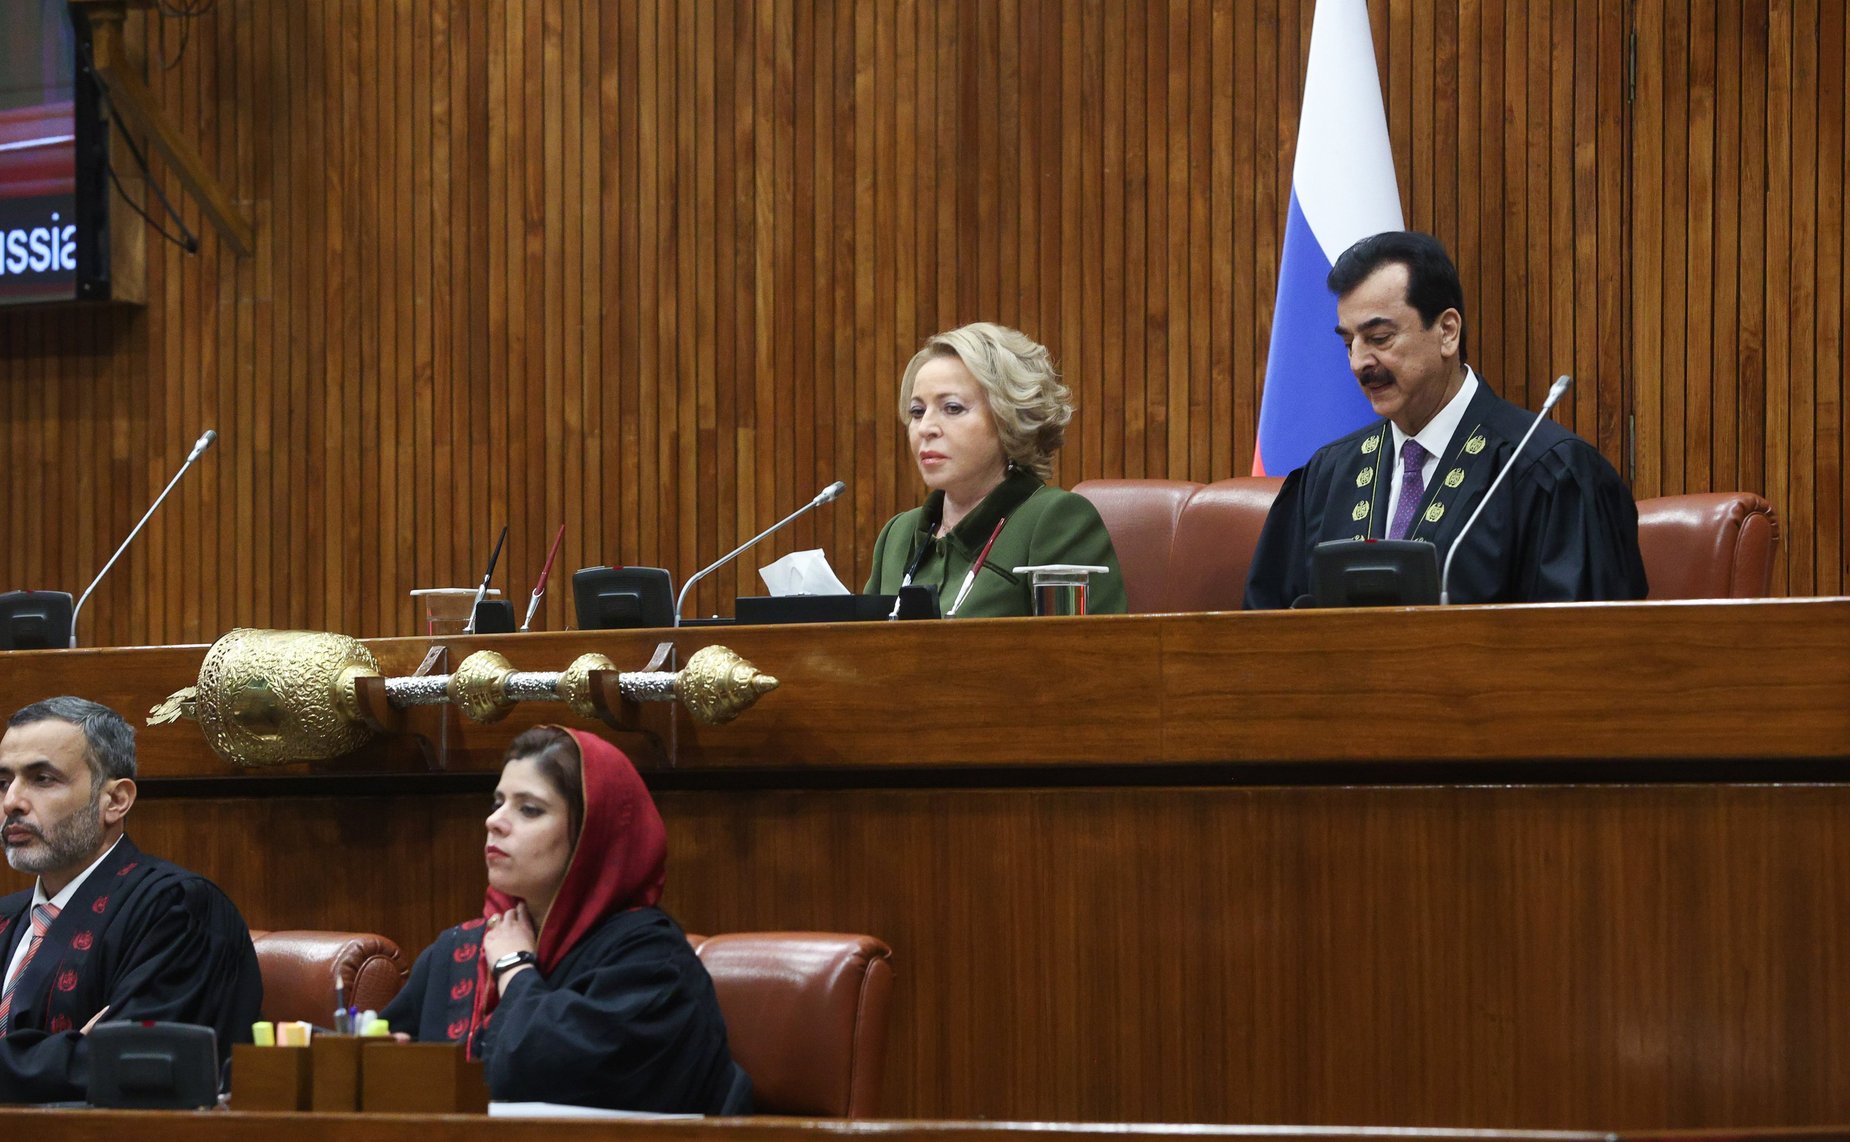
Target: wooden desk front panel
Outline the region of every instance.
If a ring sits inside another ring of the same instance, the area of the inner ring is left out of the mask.
[[[1274,1142],[1371,1142],[1382,1134],[1368,1128],[1276,1128],[1256,1126],[1085,1124],[853,1121],[762,1117],[691,1120],[637,1119],[490,1119],[477,1115],[363,1115],[74,1110],[0,1107],[0,1133],[13,1138],[54,1138],[64,1142],[245,1142],[256,1137],[271,1142],[451,1142],[600,1142],[618,1136],[626,1142],[829,1142],[864,1137],[884,1142]],[[1394,1142],[1625,1142],[1608,1133],[1471,1132],[1396,1132]],[[1797,1142],[1801,1139],[1842,1137],[1825,1133],[1739,1132],[1706,1138],[1704,1142]]]
[[[664,636],[685,656],[713,642],[732,646],[785,684],[733,723],[704,729],[658,705],[646,707],[645,722],[663,745],[639,765],[686,770],[911,769],[997,765],[1036,767],[1351,761],[1475,762],[1492,759],[1840,759],[1850,755],[1850,598],[1692,604],[1611,604],[839,625],[531,634],[453,640],[451,662],[476,649],[495,649],[521,670],[559,670],[584,651],[604,652],[625,668],[639,668]],[[204,647],[0,654],[0,696],[8,709],[51,693],[80,692],[134,717],[196,678]],[[443,762],[450,771],[493,772],[511,736],[534,723],[561,720],[595,729],[558,704],[530,704],[493,726],[461,725]],[[151,778],[246,776],[206,751],[196,725],[152,727],[139,736],[144,773]],[[368,643],[389,674],[410,673],[428,648],[424,639],[387,639]],[[403,771],[405,753],[377,743],[318,772]],[[1385,647],[1417,647],[1409,665],[1391,666]]]
[[[1850,750],[1850,599],[1785,600],[1277,612],[1178,616],[1163,620],[1165,761],[1241,760],[1423,760],[1468,763],[1493,759],[1694,759],[1844,757]]]
[[[673,848],[666,904],[691,931],[823,928],[874,933],[894,945],[898,972],[886,1108],[896,1116],[1586,1128],[1811,1124],[1850,1120],[1850,935],[1850,786],[1706,785],[1454,787],[844,789],[662,792]],[[431,796],[145,800],[131,817],[138,842],[215,877],[242,905],[252,926],[379,929],[415,952],[440,928],[479,908],[482,792]]]
[[[1850,1122],[1849,1008],[1850,785],[1743,785],[1765,762],[1843,783],[1850,744],[1850,599],[1728,604],[1494,608],[1325,614],[1171,616],[676,632],[680,650],[726,641],[786,683],[729,727],[671,726],[655,777],[674,848],[666,903],[691,931],[818,928],[871,932],[895,946],[898,970],[888,1109],[907,1116],[1600,1128]],[[229,775],[189,725],[141,734],[150,794],[130,817],[137,841],[219,880],[257,926],[377,929],[415,950],[479,906],[486,789],[507,736],[560,710],[534,706],[493,727],[467,727],[431,786],[384,785],[362,773],[383,754],[321,768],[356,775],[324,781],[237,775],[196,799],[169,778]],[[0,694],[9,708],[56,691],[84,692],[134,715],[193,677],[203,647],[0,655]],[[660,631],[482,638],[524,669],[557,668],[587,649],[640,663]],[[1732,766],[1708,784],[1610,784],[1683,771],[1694,760]],[[1424,648],[1417,670],[1395,671],[1367,649],[1403,642]],[[393,672],[419,660],[421,640],[371,644]],[[1413,761],[1447,785],[1405,785]]]

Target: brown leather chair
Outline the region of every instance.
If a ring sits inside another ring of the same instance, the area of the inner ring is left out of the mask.
[[[865,935],[794,932],[769,932],[687,937],[713,979],[734,1058],[752,1079],[755,1107],[761,1113],[829,1117],[871,1117],[876,1111],[882,1086],[892,973],[890,947]]]
[[[1089,480],[1076,485],[1074,491],[1092,501],[1106,525],[1124,574],[1131,613],[1163,613],[1240,610],[1246,579],[1257,538],[1283,479],[1266,477],[1237,477],[1205,485],[1182,480]]]
[[[1241,610],[1247,576],[1259,534],[1283,480],[1270,477],[1236,477],[1207,484],[1191,498],[1182,513],[1171,550],[1168,598],[1172,610],[1183,612]]]
[[[1187,502],[1203,486],[1194,482],[1146,479],[1102,479],[1080,482],[1073,490],[1093,503],[1107,527],[1124,579],[1130,613],[1160,613],[1180,609],[1169,603],[1172,543]]]
[[[1770,589],[1779,536],[1777,517],[1770,503],[1754,493],[1731,492],[1676,495],[1638,501],[1639,538],[1651,599],[1765,598]]]
[[[321,1027],[331,1026],[337,980],[344,984],[348,1005],[363,1010],[382,1010],[405,984],[409,972],[397,944],[373,933],[323,931],[252,931],[264,989],[261,1018],[271,1021],[305,1021]]]

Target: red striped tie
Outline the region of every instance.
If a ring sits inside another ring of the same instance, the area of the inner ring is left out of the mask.
[[[27,949],[17,971],[0,996],[0,1036],[4,1036],[9,1029],[10,1014],[15,992],[38,950],[49,927],[60,911],[56,905],[48,904],[33,907],[31,918],[31,932]]]

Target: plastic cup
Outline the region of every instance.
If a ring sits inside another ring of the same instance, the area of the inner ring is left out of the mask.
[[[409,595],[421,605],[426,636],[437,637],[463,634],[468,626],[477,588],[425,588],[410,590]],[[490,599],[498,597],[501,593],[499,589],[490,588],[484,597]]]
[[[1013,568],[1015,574],[1030,574],[1033,614],[1037,616],[1071,616],[1088,614],[1087,597],[1090,575],[1109,573],[1109,567],[1086,565],[1057,564]]]

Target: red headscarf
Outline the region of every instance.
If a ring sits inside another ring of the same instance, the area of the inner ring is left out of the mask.
[[[610,915],[657,903],[665,883],[666,829],[645,785],[632,763],[619,749],[595,735],[554,726],[565,731],[576,743],[581,759],[583,819],[563,880],[538,934],[538,968],[544,974],[552,972],[584,936]],[[491,986],[488,958],[478,954],[474,1010],[468,1039],[472,1042],[496,1004],[499,990]],[[483,917],[499,914],[513,907],[518,900],[491,887],[487,889]]]

